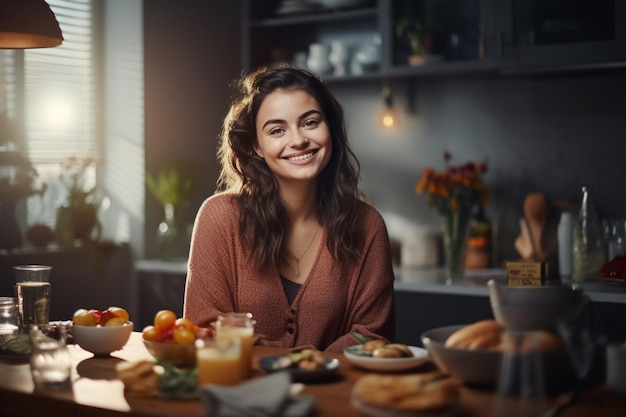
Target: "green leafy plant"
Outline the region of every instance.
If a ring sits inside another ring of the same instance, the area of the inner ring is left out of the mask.
[[[422,54],[422,40],[426,32],[424,25],[414,18],[410,16],[406,16],[400,19],[396,25],[396,34],[399,38],[406,39],[409,43],[411,54],[416,55]]]
[[[161,172],[155,177],[148,172],[146,176],[146,183],[149,190],[155,198],[164,206],[170,204],[176,207],[187,202],[190,194],[192,183],[191,178],[184,178],[175,167]]]
[[[425,0],[420,7],[412,1],[406,2],[404,6],[404,10],[395,24],[395,32],[397,37],[407,41],[412,55],[421,55],[427,52],[430,46],[430,36],[435,32],[440,30],[440,26],[436,2]]]

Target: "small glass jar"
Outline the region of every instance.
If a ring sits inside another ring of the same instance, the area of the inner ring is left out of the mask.
[[[14,297],[0,297],[0,334],[14,334],[18,332],[18,311],[16,302]]]

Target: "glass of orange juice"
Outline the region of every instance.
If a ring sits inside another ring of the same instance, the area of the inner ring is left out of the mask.
[[[252,347],[254,343],[254,321],[251,313],[226,313],[219,316],[215,326],[217,339],[230,339],[235,338],[240,340],[241,346],[241,372],[242,378],[250,377],[252,364]]]
[[[196,342],[196,363],[198,371],[198,385],[213,384],[228,386],[237,385],[242,381],[241,368],[241,341],[237,338],[223,339],[211,338],[206,339],[198,339]]]

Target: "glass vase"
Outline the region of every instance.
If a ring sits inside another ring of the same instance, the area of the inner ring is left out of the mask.
[[[181,255],[179,244],[180,240],[175,214],[176,214],[174,205],[168,203],[164,205],[164,218],[159,225],[157,231],[157,240],[159,257],[163,259],[174,259],[180,257]]]
[[[465,262],[465,256],[470,218],[470,209],[460,209],[456,212],[441,216],[441,220],[443,229],[443,241],[445,261],[446,283],[451,284],[459,281],[463,279]]]

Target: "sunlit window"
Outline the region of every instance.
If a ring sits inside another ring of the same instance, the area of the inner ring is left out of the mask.
[[[24,81],[24,102],[25,136],[28,156],[39,173],[38,181],[47,183],[47,192],[41,197],[28,198],[28,223],[40,222],[54,226],[56,209],[64,201],[67,189],[59,180],[61,162],[72,156],[98,158],[101,153],[96,128],[96,84],[94,68],[93,27],[92,0],[48,0],[49,4],[59,21],[65,39],[61,47],[25,50],[23,63]],[[87,175],[90,182],[95,182],[95,168],[91,167]]]

